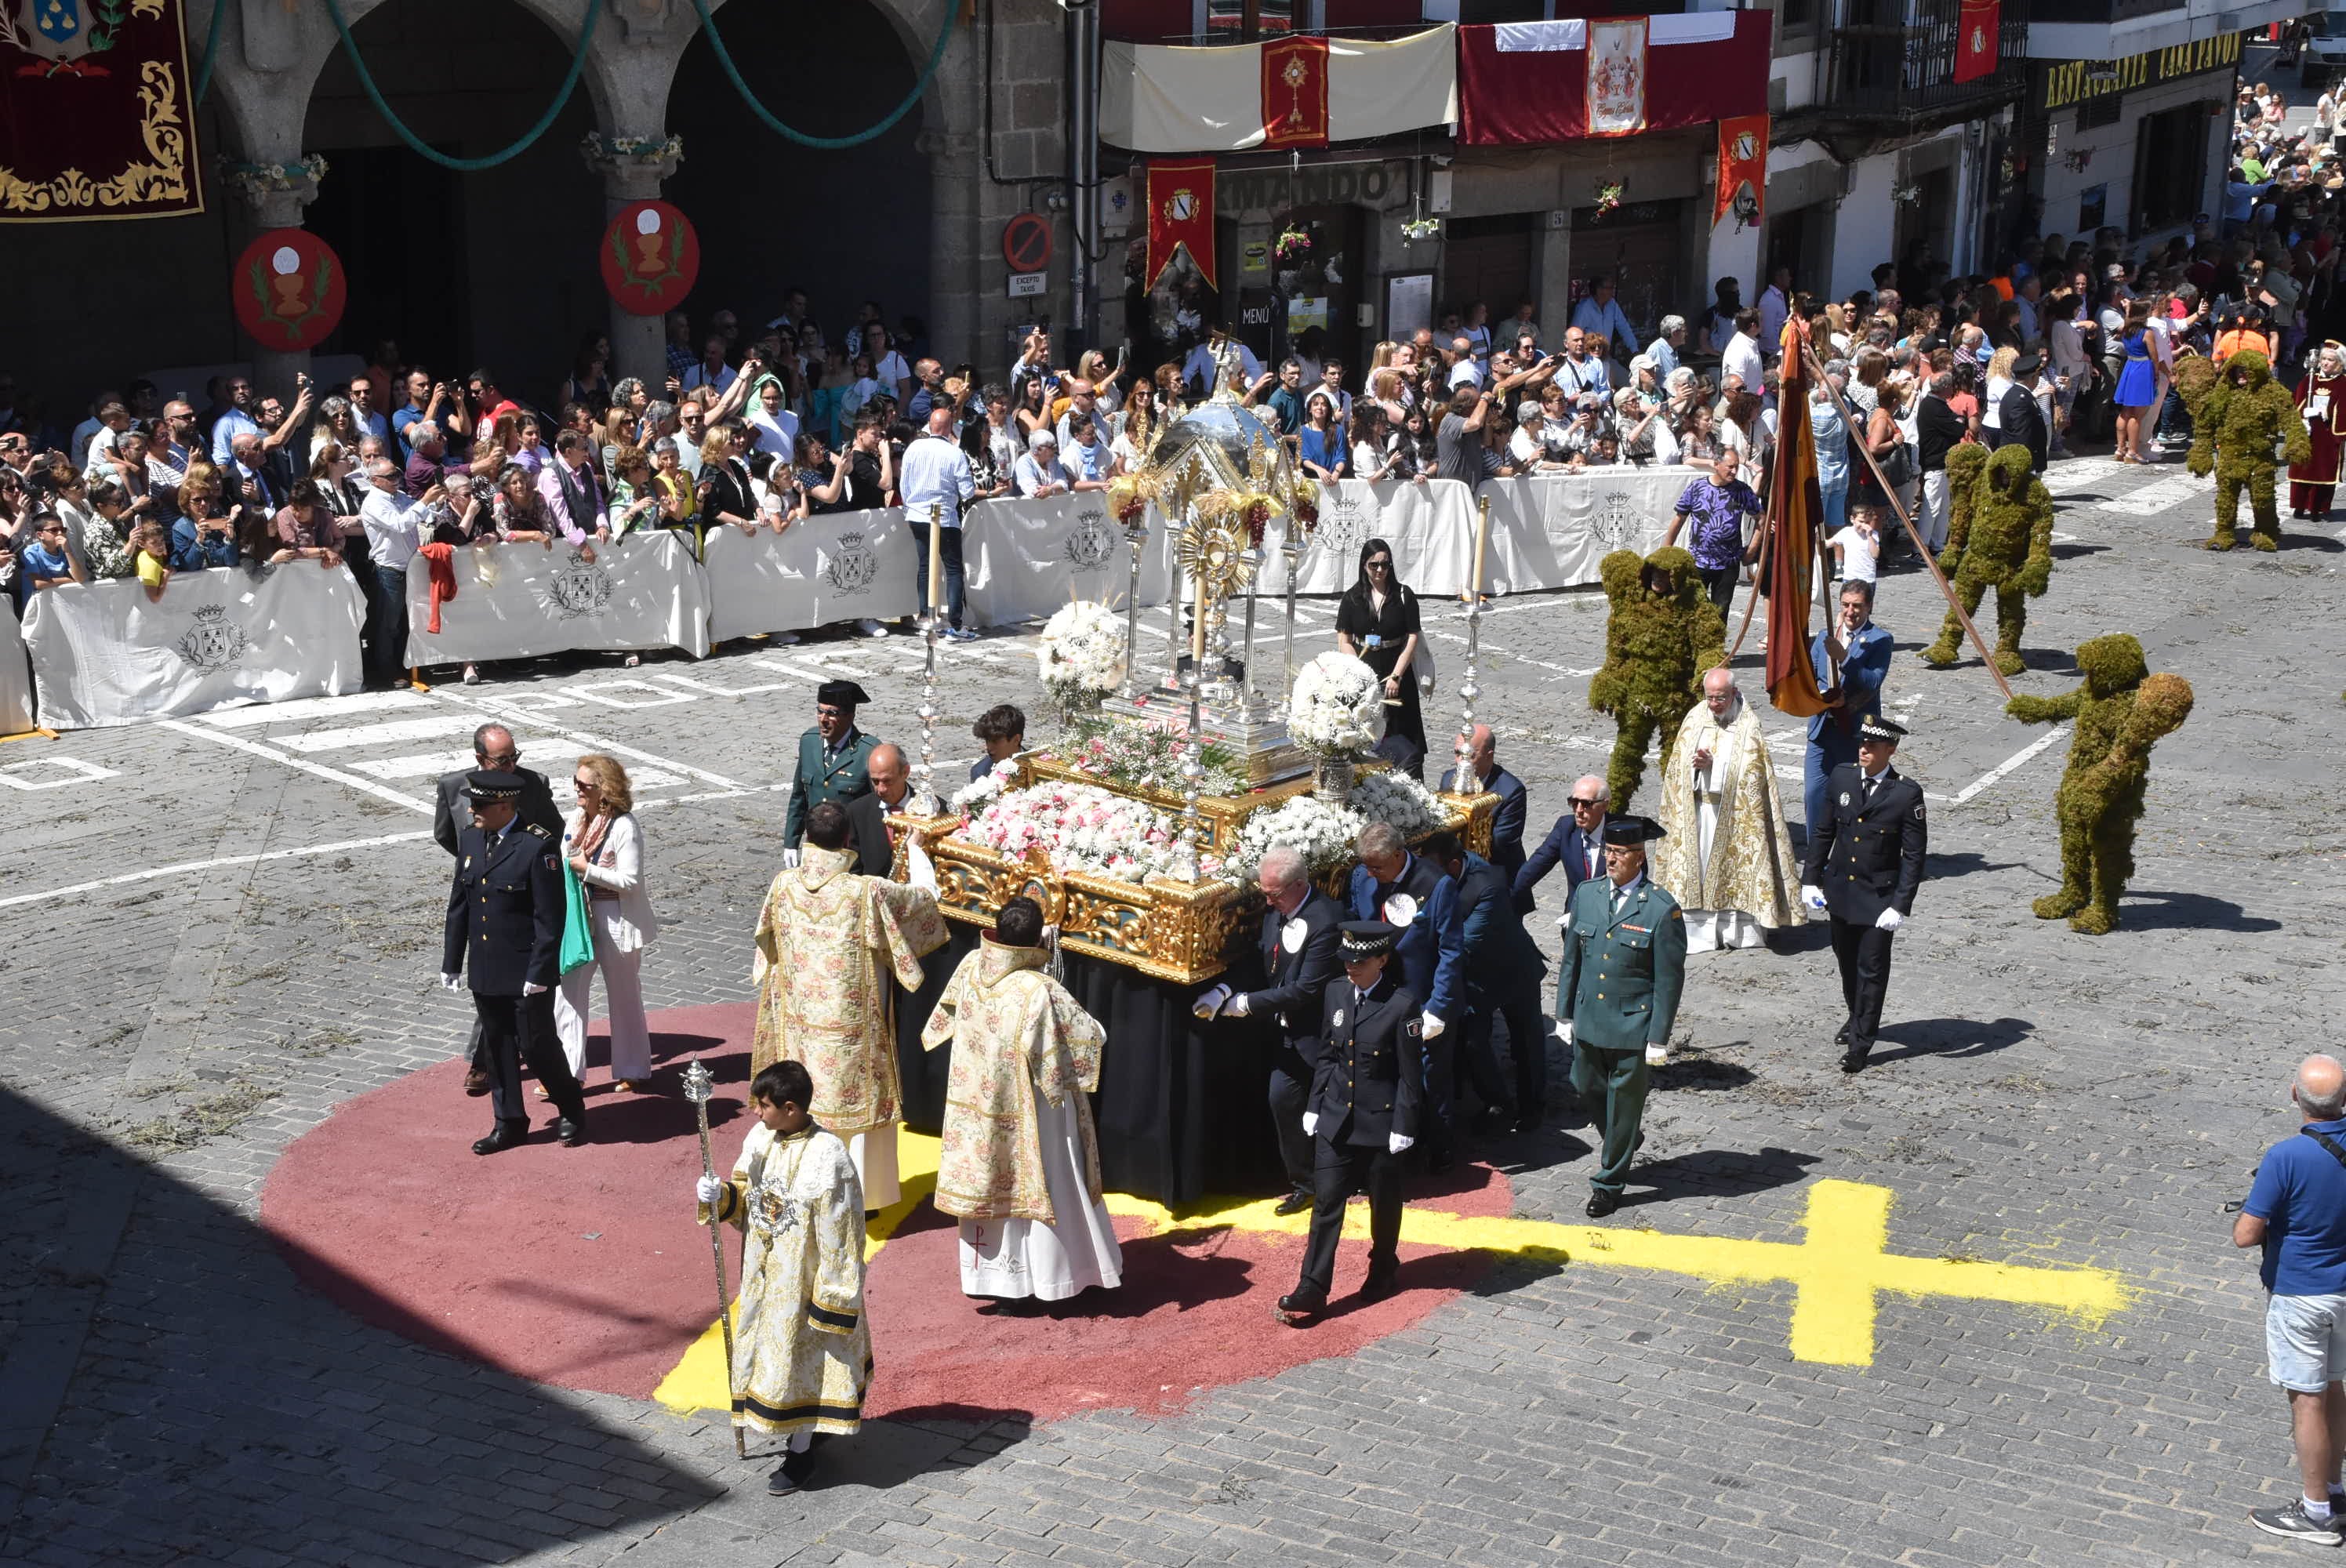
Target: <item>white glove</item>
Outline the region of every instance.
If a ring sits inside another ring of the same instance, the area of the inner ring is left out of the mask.
[[[525,983],[522,993],[524,996],[533,996],[546,993],[548,988],[543,985],[533,983]]]
[[[1301,1125],[1308,1136],[1315,1134],[1319,1119],[1315,1112],[1306,1112],[1301,1118]]]
[[[1193,1015],[1203,1021],[1210,1021],[1217,1017],[1231,995],[1231,988],[1226,984],[1218,984],[1196,999],[1192,1008]]]
[[[1423,1039],[1430,1041],[1437,1038],[1446,1031],[1446,1023],[1440,1016],[1429,1011],[1422,1013],[1421,1020]]]
[[[1827,908],[1821,888],[1812,884],[1804,884],[1800,890],[1800,899],[1810,911],[1821,912]]]
[[[1574,1027],[1572,1020],[1560,1018],[1556,1021],[1556,1031],[1560,1042],[1567,1045],[1573,1044],[1574,1036]]]
[[[1398,1156],[1405,1152],[1413,1145],[1414,1141],[1413,1137],[1395,1132],[1391,1132],[1388,1138],[1389,1154]]]
[[[1242,1018],[1250,1016],[1250,1004],[1248,993],[1232,992],[1229,999],[1226,1009],[1230,1015]]]
[[[787,848],[782,850],[782,869],[786,871],[797,869],[801,863],[801,852],[800,849]]]
[[[1875,924],[1876,928],[1883,931],[1893,932],[1899,929],[1902,923],[1902,917],[1896,909],[1885,907],[1878,916]]]
[[[713,1174],[705,1174],[698,1178],[695,1188],[697,1200],[701,1204],[713,1205],[719,1201],[724,1191],[726,1184]]]
[[[439,978],[439,983],[444,988],[452,992],[461,989],[461,979],[456,973],[443,972]]]

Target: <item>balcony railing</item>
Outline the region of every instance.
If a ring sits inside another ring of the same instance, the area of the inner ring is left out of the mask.
[[[1835,113],[1863,117],[1911,118],[1983,106],[2018,92],[2025,77],[2028,10],[2025,0],[2004,0],[2001,11],[1996,68],[1986,75],[1960,84],[1953,79],[1961,29],[1961,7],[1956,0],[1846,0],[1841,24],[1832,30],[1828,102]]]

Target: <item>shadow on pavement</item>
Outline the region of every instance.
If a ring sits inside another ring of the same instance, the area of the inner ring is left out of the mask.
[[[1626,1179],[1629,1186],[1622,1199],[1623,1209],[1695,1196],[1745,1196],[1799,1183],[1821,1156],[1770,1146],[1756,1152],[1708,1149],[1633,1165]]]
[[[1906,1058],[1926,1056],[1969,1057],[1989,1054],[2018,1044],[2035,1033],[2035,1024],[2031,1021],[2008,1017],[1989,1021],[1945,1018],[1886,1022],[1879,1030],[1876,1048],[1869,1058],[1873,1065]],[[1896,1044],[1902,1048],[1887,1052],[1879,1047],[1883,1041]]]
[[[2119,932],[2158,930],[2209,930],[2239,932],[2261,932],[2282,930],[2282,921],[2259,916],[2250,916],[2237,903],[2195,892],[2144,891],[2128,889],[2120,904]]]
[[[6,1089],[0,1089],[0,1179],[12,1201],[0,1207],[0,1319],[10,1329],[0,1386],[0,1561],[226,1563],[258,1546],[311,1561],[503,1562],[608,1540],[614,1551],[756,1479],[733,1458],[727,1429],[616,1398],[564,1394],[359,1321],[297,1281],[280,1252],[291,1245],[205,1193]],[[877,1421],[860,1442],[839,1445],[838,1478],[942,1468],[965,1441]],[[688,1469],[654,1444],[668,1437],[707,1456]],[[1017,1413],[966,1411],[989,1424]]]

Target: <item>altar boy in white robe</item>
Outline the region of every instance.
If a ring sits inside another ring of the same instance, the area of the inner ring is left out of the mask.
[[[1677,899],[1684,911],[1688,952],[1760,945],[1768,931],[1803,920],[1799,902],[1800,881],[1766,738],[1729,670],[1721,666],[1705,673],[1704,702],[1686,715],[1671,756],[1658,818],[1668,834],[1657,847],[1651,868],[1655,881]]]
[[[1104,1030],[1050,974],[1040,906],[1023,895],[1006,901],[978,950],[962,960],[923,1033],[929,1050],[953,1043],[934,1202],[939,1211],[958,1217],[961,1288],[972,1297],[1057,1301],[1096,1286],[1113,1288],[1120,1283],[1122,1256],[1101,1190],[1095,1125],[1086,1095],[1097,1087]]]

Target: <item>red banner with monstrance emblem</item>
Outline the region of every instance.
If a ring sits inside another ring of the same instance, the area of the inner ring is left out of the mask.
[[[174,216],[203,211],[181,0],[0,0],[0,221],[56,221]]]

